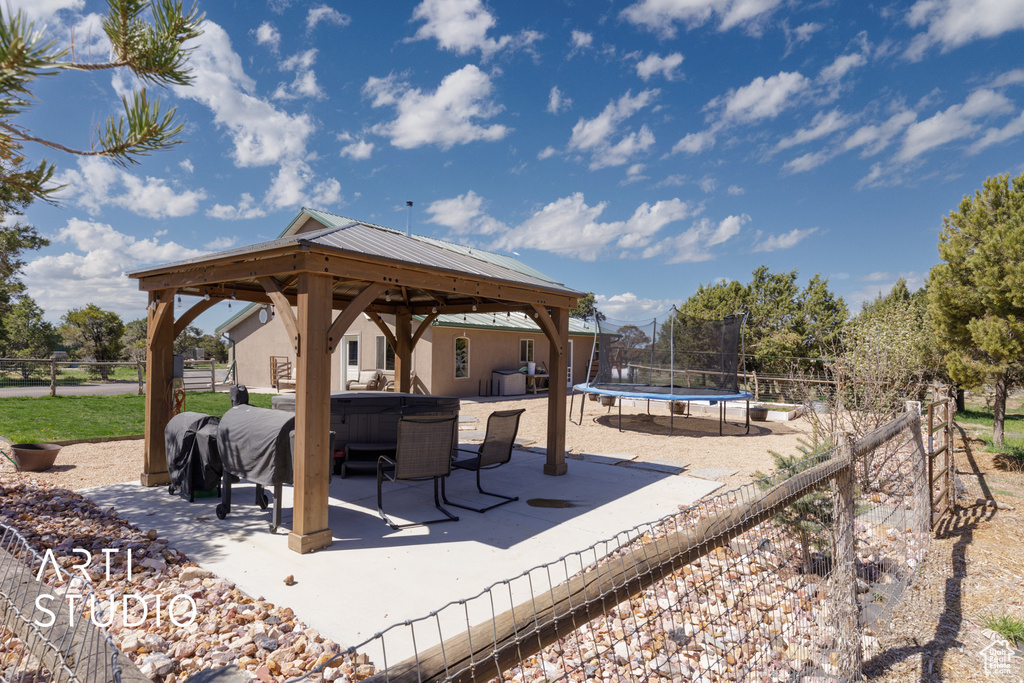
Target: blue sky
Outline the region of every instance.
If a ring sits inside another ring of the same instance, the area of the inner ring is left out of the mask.
[[[798,269],[802,282],[820,272],[853,309],[903,276],[916,289],[936,262],[940,219],[992,174],[1024,172],[1024,0],[922,0],[886,3],[786,0],[493,0],[427,0],[416,2],[200,2],[208,21],[191,59],[196,82],[159,93],[185,117],[184,144],[124,170],[103,161],[46,152],[66,186],[59,207],[32,206],[25,219],[54,241],[25,268],[29,292],[55,321],[68,309],[94,303],[132,319],[144,316],[145,298],[124,271],[276,237],[303,205],[404,230],[410,200],[412,231],[507,253],[581,291],[593,291],[610,315],[621,316],[626,307],[658,313],[719,278],[748,281],[753,268]],[[36,107],[15,121],[56,142],[88,148],[98,122],[119,108],[120,95],[139,86],[125,72],[67,73],[38,82]],[[101,61],[107,54],[96,0],[16,0],[50,36],[71,45],[81,61]],[[221,303],[197,321],[209,332],[234,312]],[[44,151],[29,145],[30,160]]]

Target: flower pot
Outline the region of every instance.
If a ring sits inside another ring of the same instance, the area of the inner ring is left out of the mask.
[[[19,471],[41,472],[51,468],[62,447],[55,444],[43,443],[25,443],[23,444],[14,444],[10,446],[15,462]]]
[[[607,407],[611,407],[615,405],[616,397],[612,396],[601,396],[601,404]]]
[[[749,418],[753,421],[766,421],[768,416],[768,408],[760,406],[751,406],[748,411]]]

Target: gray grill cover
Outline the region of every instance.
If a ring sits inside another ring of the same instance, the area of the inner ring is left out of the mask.
[[[165,429],[165,443],[168,471],[173,491],[190,500],[194,491],[207,491],[218,487],[222,469],[217,440],[219,418],[213,416],[195,412],[184,412],[172,417]]]
[[[273,486],[279,484],[291,484],[293,479],[291,441],[294,430],[294,414],[278,410],[267,409],[248,405],[239,405],[228,410],[221,419],[217,439],[224,470],[255,483],[265,486]]]

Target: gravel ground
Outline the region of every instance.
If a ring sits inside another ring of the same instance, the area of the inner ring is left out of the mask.
[[[652,415],[648,415],[646,403],[623,407],[623,431],[618,430],[618,408],[603,408],[599,403],[587,401],[582,425],[566,424],[566,446],[570,459],[586,454],[632,457],[638,460],[686,467],[684,474],[708,467],[736,470],[736,474],[719,478],[729,488],[748,482],[755,471],[769,472],[775,469],[769,451],[794,453],[801,437],[809,437],[811,424],[804,418],[789,422],[753,422],[747,435],[740,417],[731,417],[719,437],[717,413],[704,417],[675,417],[673,435],[669,437],[669,415],[665,403],[651,403]],[[63,447],[50,471],[33,475],[37,481],[73,490],[138,480],[142,470],[144,442],[142,438],[98,443],[82,443]],[[526,408],[520,423],[519,437],[542,448],[546,445],[547,397],[541,396],[517,400],[462,401],[461,414],[478,417],[476,425],[463,423],[463,427],[485,429],[487,416],[495,410]],[[0,472],[13,472],[13,466],[5,459],[0,459]],[[571,419],[579,421],[579,400],[577,396]]]

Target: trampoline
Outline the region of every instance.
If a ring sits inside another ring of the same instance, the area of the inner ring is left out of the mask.
[[[738,388],[739,359],[743,356],[742,340],[746,314],[730,315],[721,320],[710,321],[687,318],[673,308],[659,326],[657,318],[644,321],[612,320],[599,313],[595,313],[595,339],[588,376],[590,381],[574,385],[573,402],[577,391],[595,401],[597,396],[613,397],[618,407],[619,431],[622,431],[622,400],[646,400],[649,414],[651,401],[668,403],[669,409],[669,435],[673,434],[676,409],[683,403],[684,416],[689,417],[691,402],[703,402],[719,408],[719,435],[723,433],[728,402],[744,402],[746,406],[744,428],[750,434],[749,403],[753,395]],[[586,398],[581,401],[580,422],[582,426]],[[570,420],[574,406],[570,403]]]

